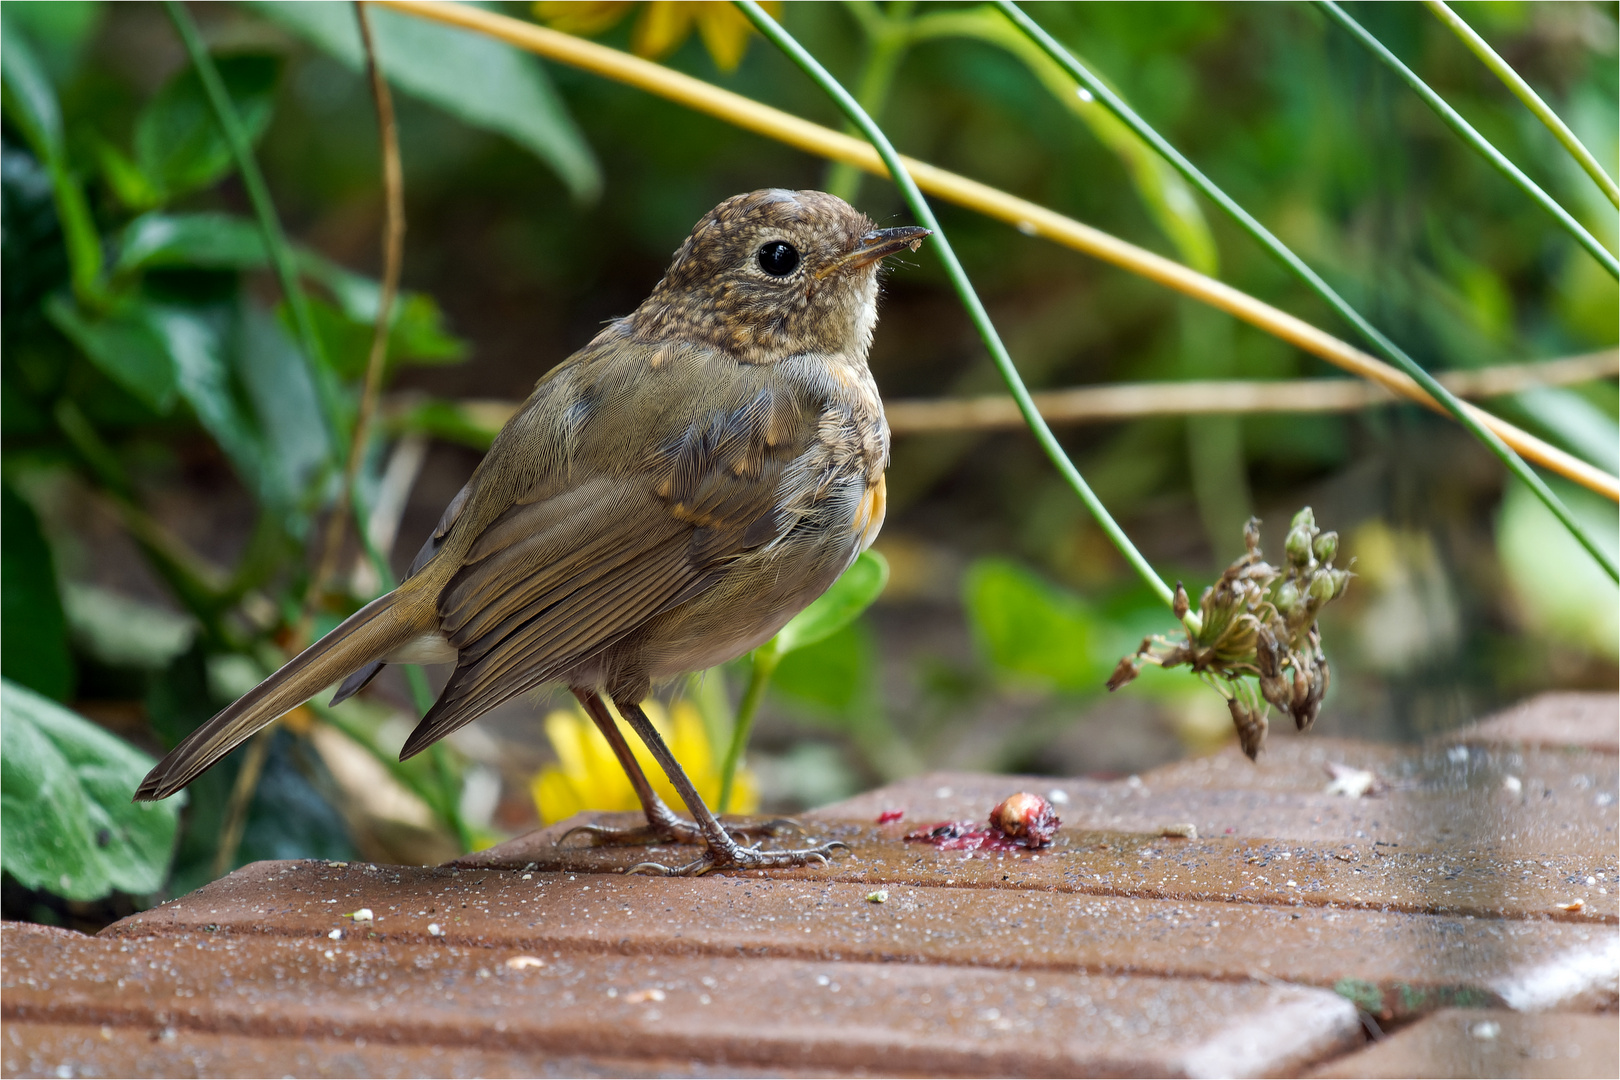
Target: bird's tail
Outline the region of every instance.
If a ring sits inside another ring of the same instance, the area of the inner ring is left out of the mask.
[[[185,739],[151,770],[133,796],[136,801],[158,800],[170,796],[262,728],[354,670],[388,654],[427,629],[406,615],[409,607],[397,590],[379,598],[354,614]]]

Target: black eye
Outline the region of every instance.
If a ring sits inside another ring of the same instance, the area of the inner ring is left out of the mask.
[[[757,258],[762,269],[769,274],[780,277],[791,274],[800,263],[800,255],[796,248],[784,241],[773,241],[765,244],[760,248]]]

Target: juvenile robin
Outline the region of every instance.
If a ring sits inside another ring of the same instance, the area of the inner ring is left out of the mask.
[[[767,189],[727,199],[699,221],[646,301],[544,376],[449,506],[398,588],[370,603],[185,739],[148,774],[134,798],[147,801],[171,795],[260,729],[340,679],[335,703],[357,692],[387,663],[455,663],[448,684],[401,749],[403,761],[508,699],[552,682],[567,685],[606,737],[640,797],[648,825],[630,835],[600,831],[602,840],[645,839],[703,843],[703,855],[678,869],[643,864],[651,872],[699,874],[713,868],[794,866],[824,859],[837,844],[768,852],[742,843],[717,821],[640,707],[653,684],[729,661],[762,644],[839,577],[876,536],[884,519],[888,429],[867,357],[877,317],[878,263],[903,248],[915,250],[929,231],[915,227],[880,229],[844,201],[822,192]],[[672,813],[654,793],[607,709],[604,693],[651,751],[696,821]]]

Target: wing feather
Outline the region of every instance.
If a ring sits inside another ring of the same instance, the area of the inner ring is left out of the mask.
[[[610,371],[595,379],[575,377],[580,400],[564,411],[575,428],[572,458],[494,516],[471,543],[439,596],[440,629],[459,652],[457,667],[439,700],[406,742],[405,757],[510,698],[578,669],[633,634],[651,619],[711,587],[734,557],[776,540],[790,522],[779,512],[787,469],[816,435],[817,404],[775,383],[772,373],[713,354],[691,359],[717,387],[718,407],[683,418],[668,435],[675,403],[655,379],[632,380]],[[611,425],[593,412],[610,408],[616,417]]]

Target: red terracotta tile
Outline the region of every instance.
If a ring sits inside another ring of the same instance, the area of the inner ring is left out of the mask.
[[[1615,1016],[1566,1013],[1524,1014],[1498,1010],[1451,1010],[1441,1011],[1393,1034],[1390,1038],[1336,1060],[1310,1074],[1319,1077],[1444,1077],[1589,1078],[1608,1080],[1620,1074],[1620,1035]]]
[[[1449,1004],[1549,1007],[1602,995],[1620,961],[1620,931],[1611,926],[1583,926],[1539,920],[1493,920],[1322,908],[1143,900],[1027,890],[888,886],[877,903],[871,885],[746,878],[676,879],[391,867],[287,862],[253,864],[187,897],[125,920],[106,931],[109,936],[273,934],[426,943],[433,923],[449,943],[549,956],[556,952],[612,952],[627,955],[752,956],[812,960],[886,961],[1094,973],[1130,973],[1225,980],[1271,979],[1335,989],[1368,1011],[1386,1018],[1411,1015]],[[361,925],[347,915],[364,907],[372,921]]]
[[[693,1060],[746,1070],[857,1070],[871,1067],[935,1075],[1249,1075],[1291,1072],[1353,1046],[1361,1037],[1353,1006],[1334,993],[1279,985],[966,968],[942,965],[554,952],[538,966],[513,967],[507,950],[436,941],[336,940],[256,934],[65,939],[7,923],[2,1003],[7,1022],[42,1032],[45,1025],[109,1026],[145,1067],[171,1053],[179,1072],[193,1032],[285,1040],[354,1040],[414,1047],[476,1047],[480,1052],[641,1061]],[[27,1046],[16,1048],[17,1061],[30,1060]]]

